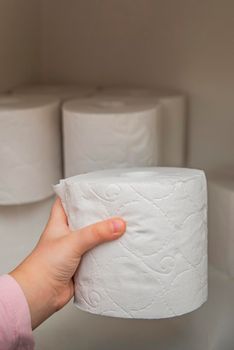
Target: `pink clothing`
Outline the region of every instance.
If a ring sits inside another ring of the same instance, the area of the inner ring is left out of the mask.
[[[0,276],[0,350],[30,350],[34,349],[34,343],[31,326],[31,320],[29,307],[23,291],[14,278],[9,275]]]

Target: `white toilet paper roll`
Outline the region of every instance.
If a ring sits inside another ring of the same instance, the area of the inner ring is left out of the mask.
[[[76,100],[65,103],[63,107],[64,158],[65,160],[65,177],[92,171],[111,168],[121,168],[129,166],[149,166],[158,165],[160,161],[161,143],[161,112],[160,107],[156,102],[143,99],[117,99],[97,97],[84,100]]]
[[[91,96],[95,94],[96,90],[95,88],[89,87],[83,87],[75,85],[66,85],[56,84],[52,85],[44,84],[38,84],[36,85],[30,85],[20,86],[16,88],[15,88],[13,92],[20,94],[33,95],[42,95],[53,96],[60,99],[61,101],[65,101],[69,99],[76,98],[83,98]]]
[[[194,310],[203,304],[207,298],[207,199],[206,180],[203,172],[199,170],[178,168],[142,168],[138,169],[123,169],[90,173],[62,180],[59,185],[55,186],[55,190],[62,200],[63,205],[67,214],[70,227],[74,230],[114,216],[119,216],[127,221],[127,231],[119,240],[98,246],[84,255],[81,265],[75,277],[75,302],[78,307],[86,311],[97,314],[128,318],[163,318],[177,316]]]
[[[99,95],[118,99],[123,98],[134,98],[134,99],[142,97],[155,98],[162,106],[162,116],[163,114],[162,122],[163,130],[162,141],[162,154],[161,165],[166,166],[185,166],[186,148],[186,100],[184,96],[172,90],[166,89],[145,89],[113,87],[111,88],[105,88],[100,91]]]
[[[43,96],[39,97],[31,96],[9,96],[5,95],[0,97],[0,162],[1,166],[0,179],[0,205],[8,205],[34,202],[51,196],[53,192],[52,184],[61,179],[61,150],[59,122],[59,100]]]

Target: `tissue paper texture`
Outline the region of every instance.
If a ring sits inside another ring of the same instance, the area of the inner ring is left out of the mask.
[[[63,127],[64,143],[65,175],[66,177],[98,170],[113,168],[119,168],[139,166],[149,166],[158,165],[160,161],[161,145],[161,111],[160,107],[156,102],[143,99],[117,100],[107,99],[101,97],[82,100],[76,100],[65,103],[63,107]]]
[[[234,252],[233,250],[234,242],[234,177],[233,176],[219,176],[208,181],[209,197],[209,213],[208,217],[209,221],[210,234],[209,253],[210,261],[215,267],[224,272],[233,278],[234,276]]]
[[[75,277],[75,303],[79,308],[96,314],[128,318],[163,318],[176,316],[195,310],[207,300],[207,199],[206,180],[203,172],[199,170],[176,168],[141,168],[96,172],[63,180],[54,188],[60,197],[68,217],[70,227],[74,230],[107,218],[115,216],[123,217],[127,223],[127,231],[119,240],[100,245],[84,255],[81,265]]]
[[[0,97],[0,138],[1,142],[0,153],[0,162],[1,166],[0,179],[0,205],[8,205],[34,202],[48,197],[53,194],[52,184],[58,181],[61,177],[61,141],[59,125],[59,101],[53,98],[44,97],[6,96]]]
[[[96,89],[95,88],[87,87],[82,87],[74,85],[61,85],[59,84],[55,85],[40,84],[36,85],[27,85],[16,88],[14,90],[15,93],[29,95],[46,95],[53,96],[60,99],[61,101],[65,101],[69,99],[76,98],[83,98],[91,96],[95,93]]]
[[[111,88],[104,88],[99,92],[100,96],[112,97],[117,99],[124,98],[128,99],[132,98],[136,99],[142,97],[151,99],[155,99],[162,105],[162,141],[162,155],[160,165],[165,166],[185,166],[186,134],[186,100],[184,96],[172,90],[164,89],[145,89],[113,87]]]

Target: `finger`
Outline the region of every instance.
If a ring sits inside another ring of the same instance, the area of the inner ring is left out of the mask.
[[[114,240],[118,238],[125,232],[126,228],[126,224],[124,220],[120,218],[113,218],[108,220],[104,221],[88,226],[77,231],[71,233],[71,239],[73,239],[76,249],[78,255],[81,256],[87,251],[102,243]]]
[[[68,226],[67,217],[63,208],[61,201],[59,197],[57,197],[53,206],[51,210],[50,216],[49,220],[48,225],[54,225],[62,227],[66,226],[66,227]]]

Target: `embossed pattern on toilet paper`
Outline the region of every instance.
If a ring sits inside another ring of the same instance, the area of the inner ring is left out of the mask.
[[[57,188],[65,207],[71,228],[76,229],[113,216],[122,216],[127,222],[127,232],[118,241],[110,242],[95,248],[84,256],[78,273],[75,279],[76,304],[80,308],[87,311],[103,315],[132,318],[160,318],[176,316],[194,310],[204,303],[207,297],[207,225],[206,212],[207,208],[206,189],[206,181],[203,172],[189,169],[178,169],[157,168],[147,176],[147,170],[140,171],[114,172],[114,176],[103,172],[95,173],[72,178],[61,183]]]

